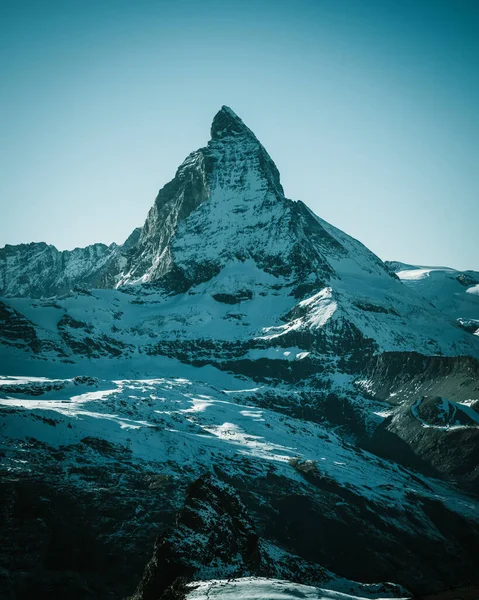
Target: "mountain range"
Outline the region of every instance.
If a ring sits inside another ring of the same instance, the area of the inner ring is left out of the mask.
[[[64,252],[40,242],[0,249],[0,466],[3,499],[0,588],[8,598],[123,598],[198,597],[224,579],[242,577],[237,591],[299,585],[296,593],[386,598],[425,593],[476,581],[474,551],[479,539],[477,496],[479,489],[479,273],[382,261],[358,241],[316,216],[303,202],[286,199],[276,165],[254,134],[229,107],[222,107],[213,119],[210,142],[187,157],[172,180],[160,190],[142,228],[136,228],[122,245],[96,245]]]

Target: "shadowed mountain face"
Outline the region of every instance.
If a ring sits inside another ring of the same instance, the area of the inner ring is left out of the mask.
[[[403,597],[407,595],[407,590],[393,584],[364,585],[344,578],[284,550],[262,539],[258,534],[246,507],[237,491],[216,477],[209,474],[201,477],[189,486],[184,505],[175,517],[174,525],[165,530],[156,541],[152,558],[147,565],[139,585],[130,600],[151,600],[168,598],[171,589],[178,580],[194,581],[217,578],[233,578],[250,576],[281,579],[302,583],[308,582],[342,592],[346,591],[362,596]]]
[[[433,591],[470,580],[472,548],[478,543],[477,492],[477,437],[479,429],[479,336],[461,321],[464,306],[470,322],[476,283],[470,273],[455,275],[451,284],[464,292],[440,297],[410,283],[415,278],[399,263],[386,264],[360,243],[313,214],[303,203],[285,198],[276,166],[257,138],[231,109],[223,107],[213,119],[210,142],[187,157],[173,179],[160,190],[144,224],[121,246],[97,245],[64,253],[44,244],[7,246],[0,251],[0,472],[8,500],[1,524],[2,584],[14,600],[45,590],[45,597],[118,598],[134,592],[158,532],[176,519],[178,528],[165,530],[156,546],[154,595],[172,582],[165,574],[164,560],[174,563],[175,573],[194,579],[235,575],[283,578],[340,588],[337,581],[394,581],[415,592]],[[205,477],[188,489],[185,508],[178,513],[187,485],[206,472],[220,474],[219,483]],[[14,560],[25,538],[32,550],[24,560]],[[69,539],[92,555],[65,552]],[[70,523],[64,537],[55,519]],[[360,597],[369,591],[354,587]],[[45,499],[31,504],[29,497]]]

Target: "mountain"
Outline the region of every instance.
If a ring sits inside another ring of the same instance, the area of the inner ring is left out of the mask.
[[[351,263],[347,268],[376,276],[390,278],[389,273],[379,259],[357,242],[319,220],[300,202],[293,202],[285,198],[276,167],[266,151],[254,135],[228,107],[223,107],[213,120],[210,141],[206,147],[190,154],[179,168],[174,179],[161,189],[143,227],[132,234],[126,244],[129,254],[126,264],[117,258],[126,254],[114,246],[98,245],[57,254],[54,248],[40,244],[5,247],[2,267],[3,295],[11,297],[45,297],[61,294],[79,285],[98,288],[157,281],[170,274],[168,285],[183,291],[216,275],[229,263],[251,261],[267,273],[283,277],[288,287],[306,286],[312,289],[318,288],[335,274],[330,262],[345,259]],[[50,274],[42,290],[40,281],[32,276],[39,271]],[[108,265],[108,276],[103,275],[105,268],[104,262]]]
[[[459,271],[455,269],[444,267],[433,267],[409,265],[398,262],[386,262],[387,266],[394,271],[401,280],[413,290],[427,299],[443,312],[455,319],[459,326],[472,333],[479,335],[479,272],[471,271]]]
[[[8,246],[1,251],[0,346],[0,470],[5,507],[0,524],[1,586],[15,600],[26,597],[119,598],[134,594],[147,562],[161,580],[173,553],[181,575],[200,580],[236,576],[298,581],[320,587],[345,582],[344,592],[362,596],[361,583],[394,582],[414,593],[433,592],[474,579],[474,551],[478,541],[479,337],[459,320],[468,315],[457,316],[449,292],[443,304],[420,291],[401,275],[408,268],[384,263],[360,243],[315,215],[303,202],[286,199],[275,164],[257,138],[232,110],[224,106],[213,119],[209,144],[188,156],[172,179],[160,191],[141,229],[136,229],[122,246],[95,246],[62,253],[44,244]],[[250,568],[249,532],[258,539],[256,568]],[[476,284],[457,275],[455,282],[468,297]],[[218,557],[207,540],[218,538]],[[227,506],[235,506],[241,518],[235,520]],[[212,532],[211,522],[225,524]],[[150,547],[161,531],[152,556]]]
[[[42,597],[121,598],[134,593],[146,564],[158,575],[169,574],[173,557],[181,575],[214,578],[248,573],[320,585],[366,597],[356,584],[344,582],[395,582],[417,593],[441,589],[475,579],[475,549],[479,535],[476,499],[432,468],[428,473],[382,458],[359,447],[356,437],[337,425],[359,422],[344,393],[336,397],[316,388],[309,396],[294,386],[261,384],[207,367],[192,367],[165,359],[155,364],[162,377],[106,380],[84,376],[68,379],[2,377],[1,383],[2,465],[2,501],[0,559],[9,586],[21,599],[20,590],[49,589]],[[261,538],[260,563],[250,563],[249,536]],[[388,406],[361,400],[373,416]],[[315,395],[321,403],[321,418],[315,418],[312,402]],[[299,409],[296,418],[283,409],[284,402]],[[169,581],[164,581],[150,590],[154,598]],[[200,483],[206,472],[214,475],[213,483]],[[239,538],[236,546],[231,538],[231,530]],[[262,399],[269,399],[272,405],[266,409]],[[441,428],[443,444],[449,433]],[[218,542],[209,541],[214,532]]]
[[[58,251],[54,246],[41,243],[20,244],[15,246],[7,245],[0,249],[0,295],[12,297],[26,297],[35,298],[48,297],[69,292],[79,286],[93,288],[114,287],[118,282],[120,272],[126,262],[126,258],[131,247],[135,245],[140,234],[139,227],[129,237],[122,246],[114,245],[95,244],[84,248],[77,248],[71,251]]]
[[[101,258],[89,259],[96,247],[60,254],[51,273],[44,265],[43,254],[55,253],[54,249],[45,247],[24,258],[29,246],[9,247],[2,276],[7,296],[44,297],[72,292],[77,288],[117,288],[129,294],[137,293],[140,282],[154,284],[159,295],[155,301],[164,322],[181,321],[186,337],[245,338],[263,339],[263,345],[279,347],[295,346],[314,332],[315,343],[327,347],[337,342],[347,353],[362,340],[362,352],[372,349],[417,351],[426,354],[456,354],[479,355],[479,343],[463,332],[445,315],[407,289],[383,262],[360,243],[317,217],[302,203],[285,198],[276,166],[255,136],[229,108],[223,107],[214,118],[208,145],[189,155],[177,172],[175,178],[160,191],[143,227],[134,231],[122,247],[99,247]],[[218,304],[241,305],[241,311],[227,322]],[[171,303],[170,294],[182,294],[180,302]],[[19,302],[7,301],[7,305],[16,310]],[[211,326],[215,322],[219,324],[220,332]],[[134,325],[141,330],[142,322]],[[122,305],[124,295],[117,300]]]

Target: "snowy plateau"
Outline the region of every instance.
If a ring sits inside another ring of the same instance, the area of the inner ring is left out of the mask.
[[[213,119],[209,144],[187,156],[174,178],[161,189],[145,221],[122,245],[97,245],[63,252],[42,242],[0,248],[0,597],[10,600],[51,599],[181,599],[400,598],[432,594],[460,586],[477,586],[479,455],[479,272],[383,262],[362,244],[315,215],[304,203],[285,198],[276,166],[254,134],[231,109],[223,106]]]

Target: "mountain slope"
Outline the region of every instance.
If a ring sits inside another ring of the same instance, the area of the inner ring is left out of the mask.
[[[387,264],[405,284],[419,294],[426,298],[438,308],[455,319],[459,325],[467,331],[479,335],[479,272],[471,271],[459,271],[455,269],[444,267],[413,266],[398,262],[388,262]]]
[[[192,570],[201,578],[251,572],[316,584],[327,582],[334,590],[348,587],[326,569],[358,582],[395,581],[416,592],[459,583],[472,574],[475,555],[472,550],[479,532],[476,500],[444,483],[379,458],[344,440],[327,422],[319,423],[285,416],[276,410],[256,406],[257,387],[251,381],[169,362],[162,369],[178,376],[139,380],[102,380],[92,377],[50,380],[43,378],[2,378],[0,382],[0,414],[2,418],[1,465],[10,498],[3,526],[15,527],[15,515],[34,520],[42,517],[53,528],[48,502],[55,502],[57,523],[69,518],[69,498],[81,498],[81,505],[88,508],[86,516],[75,508],[78,527],[91,533],[90,547],[120,557],[128,547],[134,561],[122,576],[113,569],[120,588],[140,581],[138,557],[146,563],[155,534],[172,522],[182,527],[158,540],[157,572],[147,576],[148,599],[171,581],[173,573],[166,570],[164,559],[181,567],[178,576]],[[256,532],[235,498],[229,508],[223,485],[194,483],[181,518],[172,519],[187,485],[205,473],[213,473],[237,491],[254,520]],[[49,569],[48,552],[50,535],[37,536],[35,528],[23,534],[41,549],[32,559],[36,571]],[[33,499],[41,492],[42,502],[31,504],[20,491],[27,484]],[[88,563],[79,570],[92,586],[94,570]],[[256,533],[263,540],[257,554],[247,540]],[[222,536],[222,529],[230,527],[237,536],[238,557],[230,535]],[[227,554],[215,556],[210,537],[217,536],[219,547]],[[11,565],[17,565],[21,554],[10,547]],[[61,504],[54,498],[60,489],[66,497]],[[57,532],[51,543],[61,546],[62,538]],[[65,559],[66,568],[74,566],[74,556]],[[199,378],[210,378],[216,385],[201,383]],[[225,517],[211,517],[213,508]],[[293,395],[292,389],[284,389],[285,396]],[[212,496],[209,508],[201,507]],[[275,393],[274,386],[263,392]],[[106,569],[104,556],[99,564]]]
[[[0,470],[5,509],[1,514],[0,557],[12,598],[19,600],[45,589],[46,598],[118,598],[133,593],[159,530],[168,530],[189,484],[209,472],[233,488],[246,507],[255,530],[267,546],[263,554],[271,568],[269,576],[319,584],[327,569],[353,581],[395,581],[418,593],[461,583],[474,572],[474,550],[479,539],[477,512],[477,448],[479,397],[479,340],[449,312],[411,288],[365,246],[313,214],[302,202],[286,199],[274,163],[256,137],[230,109],[224,106],[214,118],[209,144],[188,156],[171,182],[161,189],[142,229],[135,230],[123,246],[97,246],[64,254],[42,244],[4,248],[1,269],[4,295],[0,300]],[[205,548],[208,569],[198,569],[197,578],[222,577],[229,565],[212,554],[208,538],[228,529],[202,531],[186,547],[183,565],[200,564],[195,548]],[[249,561],[248,540],[240,539],[237,546],[248,560],[230,559],[245,575]],[[188,533],[203,514],[189,513]],[[245,524],[231,520],[235,532]]]
[[[335,591],[328,589],[320,588],[293,583],[289,581],[256,577],[243,577],[245,578],[202,581],[187,585],[185,599],[192,600],[227,600],[231,599],[242,600],[293,600],[300,598],[307,600],[358,600],[358,596]],[[382,598],[389,598],[387,592]]]

